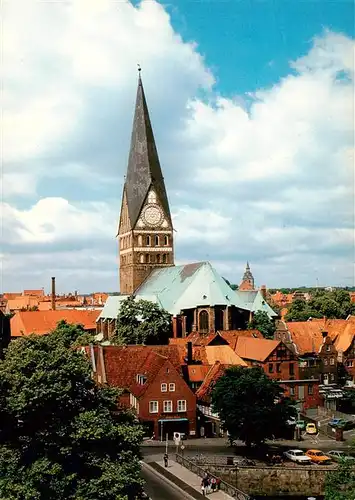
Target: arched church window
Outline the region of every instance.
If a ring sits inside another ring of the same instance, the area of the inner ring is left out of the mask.
[[[142,237],[142,235],[138,235],[138,246],[143,246]]]
[[[166,263],[167,261],[167,255],[165,254],[163,254],[162,258],[163,256],[163,263]]]
[[[167,246],[169,245],[169,238],[166,234],[164,238],[164,245]]]
[[[146,245],[149,246],[151,245],[151,237],[152,236],[148,235],[146,237]]]
[[[139,259],[140,263],[144,263],[144,254],[140,254]]]
[[[155,235],[155,246],[159,246],[159,236],[157,235]]]
[[[157,263],[160,263],[161,261],[161,255],[159,254],[157,254],[156,259]]]
[[[151,262],[150,261],[150,255],[148,254],[146,254],[145,261],[147,263]]]
[[[151,190],[148,195],[148,203],[156,203],[156,195],[154,191],[152,190]]]
[[[209,328],[209,315],[207,311],[205,310],[204,310],[199,313],[199,331],[205,333],[203,332],[208,332]]]

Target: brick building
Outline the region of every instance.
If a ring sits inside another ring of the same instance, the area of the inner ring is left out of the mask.
[[[207,261],[179,266],[174,266],[174,247],[173,228],[168,199],[149,114],[142,81],[139,75],[128,165],[123,190],[118,231],[120,296],[109,296],[98,322],[97,331],[105,338],[109,338],[114,329],[121,300],[130,295],[149,300],[158,304],[169,312],[173,318],[173,337],[183,337],[192,331],[211,332],[219,329],[228,330],[245,327],[255,310],[265,310],[270,317],[276,316],[260,292],[253,290],[246,292],[234,291]]]
[[[156,439],[161,438],[165,439],[167,433],[171,440],[174,432],[181,432],[189,436],[196,436],[196,397],[183,378],[180,363],[180,358],[174,346],[93,346],[84,348],[91,360],[94,377],[98,383],[116,387],[123,389],[123,393],[120,399],[121,404],[135,409],[138,419],[144,424],[147,436],[155,435]]]

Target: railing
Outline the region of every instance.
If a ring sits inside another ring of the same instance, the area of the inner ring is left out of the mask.
[[[192,472],[200,477],[204,477],[205,474],[208,473],[209,477],[214,478],[220,482],[220,489],[233,498],[237,500],[251,500],[251,497],[237,488],[222,480],[219,477],[212,474],[207,471],[202,467],[198,465],[192,461],[176,453],[176,462],[183,466]]]

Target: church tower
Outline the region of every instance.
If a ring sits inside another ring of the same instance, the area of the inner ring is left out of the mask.
[[[127,172],[124,184],[118,232],[119,246],[120,290],[121,294],[132,294],[142,283],[153,269],[174,266],[173,227],[168,200],[149,115],[141,77],[139,72],[138,86]]]
[[[253,274],[252,274],[250,269],[249,262],[247,262],[245,271],[241,282],[238,288],[238,290],[242,291],[255,290],[255,286]]]

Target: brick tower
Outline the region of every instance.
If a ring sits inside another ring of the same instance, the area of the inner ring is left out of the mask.
[[[153,269],[174,265],[173,229],[168,200],[149,115],[141,77],[139,73],[137,94],[127,173],[124,184],[118,234],[119,244],[120,294],[132,294],[147,277]]]
[[[252,274],[250,269],[249,262],[247,262],[245,271],[241,282],[238,289],[241,291],[255,290],[255,287],[254,278]]]

